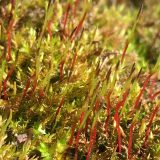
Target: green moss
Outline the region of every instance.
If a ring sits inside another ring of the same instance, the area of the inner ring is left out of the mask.
[[[87,155],[91,159],[127,159],[130,137],[133,141],[131,148],[132,155],[130,156],[134,158],[156,159],[159,155],[159,138],[156,134],[160,131],[158,115],[158,110],[154,110],[156,106],[160,106],[159,95],[159,78],[158,76],[160,68],[158,56],[159,56],[159,5],[150,0],[144,3],[143,13],[136,17],[139,9],[138,1],[131,7],[129,3],[124,1],[120,5],[118,1],[116,5],[108,6],[105,1],[69,1],[50,1],[36,0],[31,2],[26,0],[23,1],[18,0],[14,1],[0,1],[0,8],[0,56],[0,148],[0,159],[44,159],[48,160],[53,159],[59,160],[68,159],[73,159],[77,155],[79,159],[86,159]],[[120,146],[120,141],[122,145],[122,153],[118,153]],[[135,125],[133,129],[133,136],[131,133],[131,126]],[[11,53],[11,59],[9,62],[7,58]],[[151,132],[147,136],[147,130]],[[150,16],[150,20],[145,18]],[[148,78],[148,74],[153,74]],[[155,87],[152,82],[155,81]]]

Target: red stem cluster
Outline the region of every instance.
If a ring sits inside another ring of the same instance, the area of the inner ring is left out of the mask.
[[[62,81],[63,77],[63,72],[65,60],[62,60],[60,63],[60,81]]]
[[[27,81],[25,89],[24,89],[22,97],[24,98],[26,95],[31,83],[31,79],[35,77],[35,72]]]
[[[11,38],[12,32],[14,21],[12,20],[10,20],[9,25],[7,29],[7,49],[6,60],[9,61],[12,59],[11,54]]]
[[[26,86],[23,92],[23,96],[21,97],[25,97],[29,88],[31,81],[32,80],[28,79],[26,85]]]
[[[11,6],[11,14],[12,12],[15,7],[15,0],[10,0]]]
[[[75,126],[74,124],[71,129],[71,135],[68,143],[70,147],[72,145],[74,136]]]
[[[30,99],[32,97],[36,89],[38,81],[36,77],[35,78],[33,82],[33,85],[32,90],[30,94]]]
[[[139,94],[136,99],[136,101],[134,105],[134,109],[137,109],[139,105],[140,101],[141,98],[147,86],[147,85],[149,82],[152,75],[153,74],[149,74],[146,78],[143,85],[141,90]],[[128,158],[130,159],[131,158],[131,154],[132,142],[133,132],[135,125],[135,123],[132,123],[130,127],[129,141],[128,144]]]
[[[97,112],[100,106],[100,102],[99,98],[97,98],[95,104],[95,106],[93,110],[95,112]]]
[[[110,100],[111,92],[107,95],[106,100],[106,104],[107,118],[105,124],[105,130],[107,133],[108,129],[108,125],[110,116],[111,108],[111,104]]]
[[[75,64],[77,57],[77,53],[75,53],[73,57],[73,59],[70,67],[70,71],[69,80],[70,80],[72,74]]]
[[[3,87],[4,95],[4,99],[6,100],[8,96],[7,95],[7,82],[11,76],[15,68],[15,66],[12,66],[12,67],[8,72],[7,76],[4,81]]]
[[[90,120],[91,120],[89,116],[88,116],[86,121],[84,131],[85,129],[85,133],[87,133],[88,126],[90,122]]]
[[[47,27],[48,29],[48,33],[51,40],[52,37],[52,31],[51,27],[52,23],[52,20],[49,20],[48,23]]]
[[[126,41],[124,49],[122,54],[121,63],[123,63],[124,59],[124,58],[126,54],[127,48],[128,50],[129,43],[130,42]]]
[[[74,17],[76,17],[78,5],[79,4],[79,0],[77,0],[75,1],[74,10]]]
[[[156,114],[159,110],[159,106],[156,106],[152,113],[150,117],[149,123],[147,128],[144,142],[144,147],[146,147],[148,139],[148,138],[150,134],[151,125],[153,124],[154,116],[155,118]]]
[[[57,117],[61,110],[62,106],[64,103],[65,97],[63,96],[61,100],[58,108],[55,115],[55,121]]]
[[[116,122],[116,127],[118,135],[118,145],[119,151],[121,154],[121,148],[122,150],[121,143],[121,135],[120,122],[120,118],[118,114],[120,107],[123,107],[126,100],[128,96],[129,92],[128,88],[124,94],[123,93],[123,97],[122,101],[119,101],[116,105],[116,109],[115,113],[114,118]]]
[[[131,158],[131,150],[132,146],[133,134],[134,128],[136,123],[132,123],[130,127],[129,137],[128,144],[128,159],[130,160]]]
[[[89,148],[87,154],[86,160],[89,160],[90,156],[94,143],[96,139],[96,123],[91,132],[90,139],[90,143]]]
[[[81,128],[79,129],[78,130],[76,137],[76,142],[75,151],[75,155],[74,160],[77,160],[78,158],[78,149],[80,136],[81,132]],[[80,116],[79,122],[80,121],[79,125],[81,125],[84,117],[84,114],[86,113],[82,112]]]
[[[40,87],[39,90],[39,96],[40,98],[44,98],[45,95],[43,87]]]
[[[147,85],[149,82],[152,75],[153,74],[149,74],[146,78],[143,85],[141,90],[137,98],[136,99],[135,106],[134,104],[134,109],[137,109],[139,105],[140,101],[141,98],[147,86]]]
[[[81,29],[83,25],[83,23],[87,14],[87,12],[85,12],[77,27],[75,28],[70,37],[71,41],[73,41],[76,37]]]
[[[71,7],[70,3],[68,3],[67,8],[67,10],[64,16],[64,22],[63,29],[65,32],[67,22],[69,15],[69,14]]]

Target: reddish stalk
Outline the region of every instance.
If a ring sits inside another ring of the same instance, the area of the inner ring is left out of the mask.
[[[7,95],[7,82],[11,76],[15,68],[15,66],[12,66],[12,67],[8,72],[7,76],[4,81],[3,87],[4,95],[4,99],[6,100],[8,96]]]
[[[10,0],[11,6],[11,14],[12,12],[15,7],[15,0]]]
[[[73,125],[71,131],[71,136],[69,140],[68,144],[70,147],[73,143],[74,133],[75,129],[75,125]]]
[[[136,123],[132,123],[130,127],[130,130],[128,144],[128,159],[130,160],[131,158],[131,153],[132,145],[133,135],[133,131]]]
[[[58,117],[56,116],[60,113],[63,103],[64,105],[64,96],[63,96],[60,103],[57,111],[55,117]]]
[[[111,109],[111,105],[110,98],[111,92],[107,95],[106,100],[107,107],[106,105],[107,117],[105,124],[105,130],[107,133],[108,129],[108,125],[110,116]]]
[[[7,49],[6,60],[9,61],[12,59],[11,54],[11,39],[12,35],[11,37],[14,21],[12,19],[9,23],[9,25],[7,29]]]
[[[39,92],[39,96],[40,98],[44,98],[44,92],[43,87],[40,87]]]
[[[138,12],[138,13],[136,18],[137,22],[142,12],[143,8],[143,4],[142,2]]]
[[[63,77],[63,72],[65,60],[62,60],[60,63],[60,81],[62,81]]]
[[[68,18],[71,7],[70,3],[68,3],[67,8],[67,10],[64,16],[64,26],[63,27],[64,31],[65,31]]]
[[[135,106],[134,104],[134,109],[137,109],[139,105],[140,101],[141,98],[146,88],[148,83],[149,83],[150,79],[150,78],[152,75],[153,74],[149,74],[145,80],[141,90],[137,98],[136,99]]]
[[[35,76],[35,72],[27,81],[25,89],[24,89],[22,97],[24,98],[26,95],[28,90],[31,83],[31,79]]]
[[[15,7],[15,0],[10,0],[11,8],[10,12],[9,23],[10,23],[13,17],[13,11]]]
[[[72,38],[77,28],[76,26],[72,31],[70,35],[70,40],[71,38],[71,36]],[[73,40],[71,40],[71,41],[72,41]]]
[[[52,28],[51,30],[52,21],[50,19],[48,22],[47,29],[48,27],[48,33],[51,40],[52,37]]]
[[[135,30],[135,28],[136,26],[141,13],[142,13],[143,5],[143,3],[141,3],[141,5],[137,15],[136,20],[132,29],[132,31],[130,36],[128,40],[127,40],[122,54],[121,63],[123,63],[124,58],[126,54],[127,48],[128,50],[129,43],[133,36],[133,34]]]
[[[129,79],[131,77],[135,70],[135,62],[132,66],[130,74],[128,78]],[[134,81],[134,80],[133,79],[133,81]]]
[[[85,12],[83,16],[78,25],[74,31],[74,33],[73,31],[70,37],[71,41],[73,41],[78,34],[81,29],[83,25],[84,20],[87,14],[87,12]]]
[[[89,160],[90,156],[94,143],[96,139],[96,123],[95,126],[94,126],[92,131],[91,132],[90,139],[90,143],[89,148],[87,154],[86,160]]]
[[[75,64],[77,57],[77,53],[75,53],[70,67],[70,71],[69,80],[70,80],[72,74]]]
[[[97,98],[95,104],[95,106],[93,110],[95,112],[97,112],[99,108],[100,104],[100,102],[99,98]]]
[[[79,0],[77,0],[75,1],[74,10],[74,17],[76,17],[78,5],[79,4]]]
[[[77,53],[75,53],[72,61],[71,65],[70,69],[71,68],[72,71],[73,69],[74,68],[77,57]]]
[[[23,99],[26,95],[30,85],[31,81],[32,80],[28,79],[26,85],[26,86],[23,92],[23,97],[22,95]]]
[[[105,78],[108,83],[110,76],[111,75],[112,67],[110,67]]]
[[[85,126],[84,130],[86,134],[87,132],[88,126],[90,122],[90,119],[88,115],[85,125]]]
[[[124,58],[126,54],[127,48],[128,50],[129,43],[130,42],[126,41],[124,49],[122,54],[121,63],[123,63],[124,59]]]
[[[136,75],[136,79],[140,79],[139,78],[142,72],[142,68],[141,67],[140,72],[139,70],[137,77]]]
[[[37,85],[38,82],[36,76],[33,83],[33,86],[32,90],[30,94],[30,99],[32,97],[36,89]]]
[[[61,110],[62,106],[64,103],[65,97],[63,96],[61,100],[58,108],[55,115],[55,121],[57,117]]]
[[[156,114],[159,110],[159,106],[156,106],[152,113],[150,117],[149,123],[147,128],[145,137],[144,144],[143,146],[146,147],[150,133],[151,126],[153,123],[154,118],[156,115]]]
[[[123,97],[122,101],[119,101],[116,105],[116,109],[115,113],[114,118],[116,122],[116,127],[118,135],[118,144],[119,152],[121,153],[122,146],[121,145],[121,135],[120,122],[120,118],[118,114],[120,107],[123,107],[126,100],[128,96],[129,92],[128,88],[124,94],[123,93]]]
[[[116,112],[114,116],[114,118],[116,122],[116,127],[118,135],[118,145],[119,153],[121,153],[122,146],[121,145],[121,136],[120,123],[120,119],[118,113]]]
[[[78,151],[79,141],[81,132],[81,128],[80,130],[79,128],[76,136],[76,142],[75,151],[75,155],[74,160],[77,160],[78,158]],[[86,113],[82,112],[80,116],[80,121],[79,125],[81,125],[84,117],[84,114]]]

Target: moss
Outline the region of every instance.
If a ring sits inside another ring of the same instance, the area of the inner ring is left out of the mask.
[[[159,110],[157,109],[160,104],[159,99],[159,80],[158,76],[160,68],[159,49],[159,33],[158,29],[159,17],[159,6],[151,0],[144,2],[143,15],[139,9],[139,2],[136,0],[131,8],[131,4],[125,1],[116,1],[116,5],[108,6],[105,1],[50,1],[36,0],[31,2],[26,0],[22,2],[18,0],[16,1],[0,1],[0,46],[0,141],[0,159],[55,159],[59,160],[76,158],[80,160],[85,159],[122,159],[133,158],[154,159],[159,156],[159,137],[157,137],[159,130]],[[11,54],[11,59],[8,59],[9,54]],[[145,18],[151,16],[150,20]],[[136,17],[139,11],[140,15]]]

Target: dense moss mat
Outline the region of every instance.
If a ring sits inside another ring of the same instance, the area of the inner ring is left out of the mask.
[[[1,0],[0,3],[0,159],[10,160],[39,159],[71,160],[73,159],[82,160],[131,159],[160,159],[160,114],[159,112],[160,104],[160,33],[159,28],[160,24],[159,20],[160,16],[160,3],[151,0],[145,1],[132,1],[119,0],[115,1],[95,0],[68,0],[64,1],[56,0],[36,0],[32,1],[24,0]]]

